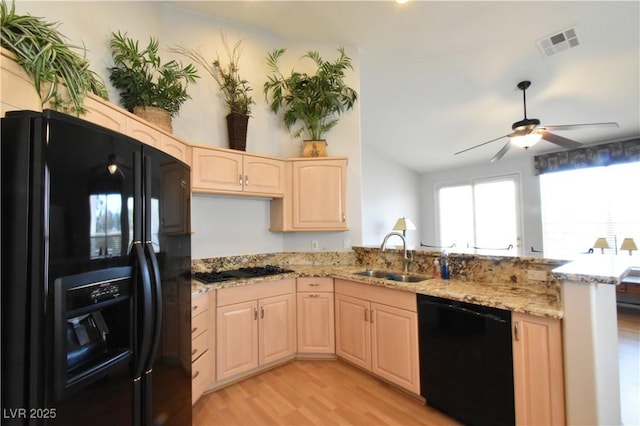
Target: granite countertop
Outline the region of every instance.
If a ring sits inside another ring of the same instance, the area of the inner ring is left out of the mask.
[[[631,270],[640,268],[640,258],[637,256],[630,256],[621,253],[617,255],[598,255],[592,254],[583,256],[573,261],[554,269],[552,273],[554,277],[561,280],[583,282],[588,283],[611,284],[618,285]]]
[[[562,318],[562,309],[555,300],[550,300],[550,296],[543,291],[539,293],[506,283],[477,283],[468,281],[452,280],[443,280],[439,278],[433,278],[425,281],[410,283],[398,282],[380,278],[367,277],[353,274],[364,269],[364,267],[351,265],[343,266],[332,266],[286,265],[295,272],[255,278],[232,280],[210,284],[205,284],[192,279],[192,292],[193,296],[215,289],[226,288],[299,277],[330,277],[348,280],[378,286],[456,300],[539,316],[554,318]]]

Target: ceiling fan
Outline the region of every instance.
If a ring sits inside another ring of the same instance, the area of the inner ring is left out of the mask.
[[[491,158],[490,162],[496,161],[503,157],[513,144],[514,145],[527,149],[532,146],[541,139],[543,139],[564,148],[570,149],[580,147],[582,144],[578,142],[549,132],[549,130],[572,130],[590,127],[598,127],[602,128],[607,127],[619,127],[617,123],[613,122],[548,126],[538,127],[540,124],[540,120],[533,118],[527,118],[526,101],[526,91],[532,83],[529,81],[522,81],[516,85],[523,93],[524,118],[512,124],[512,128],[513,132],[463,150],[455,153],[455,155],[486,145],[504,138],[509,138],[508,142]]]

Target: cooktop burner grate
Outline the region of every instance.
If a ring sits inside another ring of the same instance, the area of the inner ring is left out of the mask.
[[[242,278],[249,278],[293,272],[292,270],[284,269],[278,266],[272,265],[266,265],[264,266],[248,267],[225,271],[219,271],[197,272],[192,274],[194,278],[204,283],[213,283]]]

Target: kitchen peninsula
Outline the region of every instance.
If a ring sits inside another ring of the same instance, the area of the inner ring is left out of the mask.
[[[603,256],[585,255],[585,256],[553,270],[553,276],[562,281],[563,339],[565,374],[567,420],[568,424],[621,424],[619,367],[618,360],[618,341],[616,299],[616,288],[632,268],[640,266],[640,258],[629,256]]]
[[[225,330],[219,321],[225,321],[220,301],[215,302],[215,295],[242,288],[265,291],[271,286],[281,293],[295,293],[295,281],[298,281],[297,292],[300,297],[311,293],[320,302],[321,297],[335,298],[335,320],[332,303],[326,306],[325,322],[335,323],[335,350],[332,354],[370,371],[374,375],[417,396],[420,391],[418,379],[416,301],[414,294],[426,294],[475,304],[501,308],[512,312],[512,324],[523,332],[514,334],[514,363],[517,423],[522,424],[542,419],[555,424],[564,423],[564,399],[561,330],[562,311],[560,282],[552,276],[551,271],[565,262],[532,257],[504,257],[463,254],[450,254],[452,280],[433,279],[433,263],[442,253],[422,250],[413,251],[414,260],[409,271],[429,278],[420,282],[401,282],[388,279],[364,276],[357,273],[367,269],[395,271],[402,271],[402,251],[394,249],[382,252],[378,248],[355,247],[350,252],[301,252],[222,257],[192,261],[192,272],[218,271],[272,264],[294,271],[278,275],[227,281],[211,284],[192,281],[192,296],[196,301],[209,296],[210,311],[218,304],[217,324],[209,326],[211,330]],[[339,334],[345,320],[361,322],[362,315],[347,311],[340,317],[341,308],[350,309],[359,299],[365,304],[361,311],[368,325],[367,316],[377,312],[377,321],[370,320],[372,339],[377,338],[374,323],[378,328],[382,319],[394,314],[394,326],[405,325],[392,336],[406,336],[401,344],[386,345],[405,357],[396,365],[386,365],[376,370],[375,364],[395,357],[372,359],[358,346],[341,350]],[[274,364],[253,368],[242,374],[220,381],[220,376],[212,378],[208,390],[214,390],[231,382],[301,356],[308,357],[315,354],[301,354],[294,349]],[[529,279],[529,270],[535,270],[537,280]],[[367,364],[358,364],[359,358],[368,359]],[[394,371],[395,376],[384,376],[385,371]],[[257,317],[263,315],[258,304]],[[322,353],[317,358],[326,358],[328,354]],[[349,358],[355,349],[358,356]],[[253,319],[253,310],[246,313]],[[318,287],[300,287],[311,284]],[[210,318],[217,316],[211,311]],[[285,282],[292,281],[291,287]]]
[[[393,249],[382,253],[378,248],[354,247],[352,251],[338,252],[278,253],[193,260],[193,271],[226,270],[244,266],[275,264],[293,271],[279,276],[228,281],[211,285],[192,281],[192,295],[197,297],[217,289],[241,286],[294,278],[299,279],[319,278],[429,295],[505,309],[513,312],[514,323],[523,317],[531,320],[548,321],[553,326],[546,329],[535,323],[534,333],[549,333],[543,349],[554,351],[543,363],[551,362],[545,380],[551,393],[535,393],[549,416],[558,416],[568,424],[620,424],[619,375],[618,371],[615,288],[634,261],[621,256],[610,258],[591,255],[573,262],[535,257],[520,257],[450,254],[452,279],[448,280],[433,277],[433,261],[440,257],[440,252],[416,250],[410,272],[432,277],[425,281],[410,283],[359,275],[354,273],[369,269],[402,270],[402,251]],[[521,409],[518,415],[517,424],[526,422]],[[540,370],[529,371],[540,376]],[[556,347],[552,339],[558,339]],[[529,410],[528,415],[537,415]]]

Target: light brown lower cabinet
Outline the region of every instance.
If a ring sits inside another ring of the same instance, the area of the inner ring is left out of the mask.
[[[418,328],[416,298],[414,293],[361,284],[339,279],[335,279],[336,355],[371,372],[376,375],[417,395],[420,393],[418,344]]]
[[[516,419],[516,425],[562,425],[566,424],[565,413],[563,363],[561,320],[535,316],[514,312],[512,316],[513,337],[514,377]]]
[[[212,291],[192,298],[190,304],[182,301],[181,315],[183,335],[180,336],[180,358],[183,366],[191,372],[192,382],[192,403],[195,403],[214,380],[215,348],[210,346],[215,328],[215,320],[216,292]]]
[[[297,353],[302,354],[335,354],[334,301],[333,278],[322,277],[318,278],[305,278],[297,278]]]
[[[217,354],[216,380],[219,381],[246,373],[259,367],[294,357],[296,349],[295,297],[294,299],[295,279],[289,279],[274,282],[220,289],[217,292],[216,344]]]

